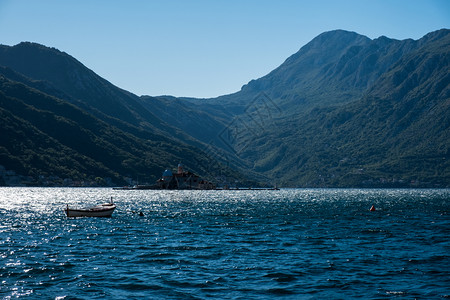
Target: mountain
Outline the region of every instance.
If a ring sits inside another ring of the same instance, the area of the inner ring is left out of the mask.
[[[188,102],[197,111],[201,111],[222,122],[223,128],[210,143],[227,150],[229,157],[239,158],[241,165],[284,186],[337,186],[341,187],[382,186],[450,186],[448,161],[449,141],[448,137],[449,65],[449,30],[444,29],[431,33],[416,41],[410,39],[401,41],[382,37],[373,40],[355,33],[340,30],[323,33],[302,48],[277,68],[262,78],[251,81],[238,92],[212,99],[177,99],[185,106]],[[224,136],[227,143],[223,147]]]
[[[126,178],[138,179],[142,183],[153,183],[166,168],[175,167],[180,161],[190,170],[214,180],[220,175],[245,182],[245,178],[241,175],[213,159],[200,148],[184,142],[189,141],[193,144],[202,145],[180,131],[164,122],[142,106],[140,98],[116,87],[106,81],[63,52],[32,43],[23,43],[13,47],[0,46],[0,61],[4,66],[0,68],[0,110],[2,117],[0,150],[1,156],[0,164],[3,168],[24,176],[30,184],[43,184],[40,178],[57,177],[59,181],[54,184],[61,184],[62,179],[67,178],[66,182],[94,182],[102,184],[127,184]]]
[[[241,91],[234,94],[222,96],[214,99],[207,99],[209,103],[241,106],[241,110],[232,110],[236,112],[242,112],[250,100],[256,97],[263,92],[277,103],[280,108],[294,112],[303,110],[305,106],[321,104],[331,104],[344,103],[358,97],[369,87],[374,83],[376,79],[401,57],[416,47],[420,43],[412,40],[398,41],[383,37],[373,40],[359,34],[342,30],[337,30],[324,33],[315,38],[286,60],[283,64],[265,76],[256,80],[252,80],[242,87]]]
[[[64,99],[69,102],[92,114],[98,118],[126,131],[134,131],[136,135],[142,129],[163,134],[169,133],[174,137],[183,133],[170,131],[174,129],[164,125],[160,119],[141,105],[139,97],[113,85],[93,72],[71,56],[54,48],[50,48],[36,43],[23,42],[15,46],[0,46],[0,66],[5,66],[28,78],[42,82],[46,85],[45,92]],[[159,128],[166,128],[162,132]]]
[[[0,46],[0,92],[2,121],[1,130],[7,133],[0,143],[0,164],[23,175],[54,174],[80,179],[101,177],[119,181],[126,177],[155,175],[148,180],[153,180],[165,168],[181,161],[197,173],[239,182],[243,185],[265,184],[292,187],[450,187],[449,72],[450,30],[442,29],[428,34],[418,40],[395,40],[384,36],[373,40],[359,34],[342,30],[326,32],[316,37],[269,74],[246,84],[238,92],[211,99],[137,96],[112,85],[66,53],[34,43],[24,43],[14,46]]]
[[[450,36],[447,30],[430,34],[415,43],[409,40],[401,42],[384,40],[385,48],[392,51],[382,51],[383,55],[376,56],[375,62],[393,60],[371,83],[367,80],[367,88],[362,89],[362,93],[345,104],[340,103],[324,108],[323,102],[313,111],[296,120],[293,126],[282,121],[278,124],[284,131],[290,131],[289,136],[301,137],[303,141],[293,140],[283,144],[287,149],[283,157],[274,167],[263,160],[259,160],[259,167],[283,177],[288,182],[319,186],[408,186],[412,185],[433,186],[448,186],[450,181],[449,172],[449,103],[450,99],[448,91],[450,81],[448,76],[449,64]],[[291,173],[286,176],[286,168],[291,165],[297,166],[297,174]],[[374,67],[369,73],[362,72],[360,77],[371,78],[374,73]],[[273,138],[280,133],[276,128],[272,133]],[[335,75],[328,81],[337,80]],[[357,82],[354,77],[350,82]]]
[[[124,183],[124,176],[134,177],[140,175],[141,179],[152,183],[164,169],[173,165],[178,161],[195,162],[196,170],[205,172],[214,163],[195,148],[175,142],[160,136],[148,134],[148,139],[138,138],[98,119],[69,103],[40,92],[20,83],[13,82],[0,75],[0,100],[2,120],[2,138],[0,143],[1,163],[6,169],[13,170],[19,174],[30,176],[36,181],[40,175],[55,176],[80,181],[92,180],[97,177],[108,178],[117,184]]]
[[[24,42],[12,47],[6,46],[0,46],[0,65],[8,67],[19,73],[36,80],[44,81],[59,90],[70,96],[67,100],[80,106],[84,105],[92,110],[96,110],[95,114],[104,118],[110,116],[134,125],[138,124],[139,117],[143,120],[147,119],[156,120],[149,112],[141,109],[136,101],[137,97],[114,86],[88,69],[78,61],[69,55],[56,49],[33,43]],[[142,117],[141,112],[147,113]]]

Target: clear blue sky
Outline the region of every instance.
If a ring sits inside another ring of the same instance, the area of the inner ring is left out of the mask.
[[[276,0],[272,1],[256,0],[167,0],[153,1],[125,0],[121,1],[67,0],[0,0],[0,44],[14,45],[22,41],[30,41],[56,48],[73,56],[95,72],[116,85],[139,95],[166,95],[204,97],[213,97],[237,91],[250,80],[264,76],[320,33],[336,29],[354,31],[373,39],[383,35],[394,39],[420,38],[427,33],[443,28],[450,28],[450,0],[312,0],[304,1]]]

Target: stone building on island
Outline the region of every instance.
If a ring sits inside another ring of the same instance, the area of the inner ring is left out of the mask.
[[[176,173],[173,173],[170,169],[166,169],[163,173],[161,178],[157,180],[156,184],[158,188],[163,189],[197,189],[202,190],[215,189],[215,185],[212,183],[199,177],[199,176],[189,171],[185,171],[181,162],[178,166]]]

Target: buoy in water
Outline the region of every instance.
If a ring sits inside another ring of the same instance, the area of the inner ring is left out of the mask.
[[[370,209],[370,211],[375,211],[376,210],[373,204]]]

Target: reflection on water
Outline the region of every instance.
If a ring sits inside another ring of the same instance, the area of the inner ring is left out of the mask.
[[[31,298],[142,298],[258,298],[286,297],[291,299],[330,298],[440,298],[449,296],[450,244],[450,190],[418,190],[298,189],[274,191],[118,191],[102,188],[0,188],[0,298],[26,297]],[[107,202],[111,196],[118,207],[111,218],[66,218],[63,209],[66,205],[81,207]],[[375,213],[368,210],[373,204],[376,208]]]

